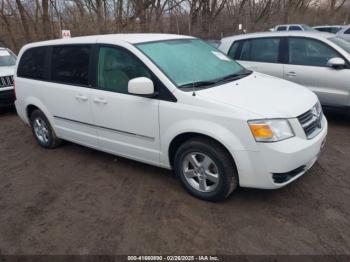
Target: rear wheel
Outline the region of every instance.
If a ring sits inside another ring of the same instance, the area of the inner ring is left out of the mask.
[[[30,122],[32,130],[33,133],[36,139],[39,144],[40,145],[45,148],[54,148],[60,145],[62,140],[58,138],[54,132],[48,120],[44,114],[39,110],[34,110],[31,115],[30,118]]]
[[[204,138],[195,138],[186,142],[180,146],[176,153],[174,163],[175,172],[179,177],[182,184],[191,194],[199,198],[210,201],[221,201],[228,197],[238,186],[238,178],[235,165],[231,157],[225,149],[218,143],[212,140]]]

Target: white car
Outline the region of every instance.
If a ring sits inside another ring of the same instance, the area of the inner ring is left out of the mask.
[[[304,31],[309,32],[316,31],[316,30],[309,26],[304,24],[285,24],[281,25],[277,25],[274,29],[274,31]]]
[[[325,25],[321,26],[314,26],[313,29],[317,30],[317,31],[329,33],[335,34],[344,28],[344,26],[340,25]]]
[[[45,148],[55,148],[63,139],[103,151],[161,167],[174,170],[185,188],[195,196],[205,200],[218,201],[228,197],[238,186],[271,189],[279,188],[288,184],[304,174],[316,161],[327,134],[327,122],[316,96],[304,87],[282,80],[247,70],[213,47],[194,37],[162,34],[126,34],[83,37],[48,41],[26,45],[20,51],[15,78],[17,99],[15,103],[18,114],[24,122],[30,125],[37,142]]]
[[[228,37],[221,40],[221,44],[218,49],[224,52],[244,66],[249,69],[291,81],[304,86],[315,92],[323,106],[340,108],[345,111],[350,110],[350,43],[332,34],[319,32],[265,32],[260,33],[241,35]]]
[[[7,107],[12,105],[13,106],[15,98],[13,84],[13,77],[16,60],[16,55],[10,50],[9,49],[0,47],[0,108]]]

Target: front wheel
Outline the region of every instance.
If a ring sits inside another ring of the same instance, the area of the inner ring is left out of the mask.
[[[194,138],[181,145],[176,153],[174,164],[175,171],[185,189],[195,196],[201,199],[211,201],[221,201],[228,197],[238,186],[238,178],[235,165],[229,153],[219,144],[211,139],[201,138]]]

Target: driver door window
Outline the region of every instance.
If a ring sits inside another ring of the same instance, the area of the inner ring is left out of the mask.
[[[128,52],[122,49],[109,47],[101,47],[99,53],[98,78],[98,87],[102,90],[114,92],[128,94],[128,84],[129,80],[139,77],[146,77],[151,79],[151,75],[149,72],[141,62]]]

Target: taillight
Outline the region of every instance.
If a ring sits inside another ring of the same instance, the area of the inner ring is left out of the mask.
[[[16,100],[16,95],[15,84],[15,80],[13,78],[13,82],[14,94]]]

